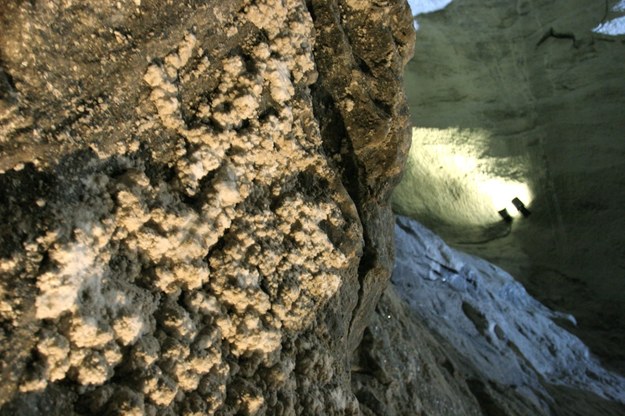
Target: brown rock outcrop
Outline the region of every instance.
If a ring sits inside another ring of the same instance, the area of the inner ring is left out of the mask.
[[[0,13],[0,313],[1,401],[3,414],[186,414],[357,414],[360,407],[350,388],[350,356],[389,277],[392,260],[392,216],[386,200],[401,171],[408,143],[406,107],[401,85],[403,68],[412,52],[413,38],[410,14],[405,2],[271,0],[218,2],[183,1],[170,3],[135,0],[115,2],[7,2]]]

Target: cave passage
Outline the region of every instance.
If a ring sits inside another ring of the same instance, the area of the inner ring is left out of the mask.
[[[625,229],[623,179],[625,172],[625,116],[625,79],[621,70],[625,66],[624,1],[594,2],[584,0],[547,2],[458,0],[454,2],[419,2],[418,26],[415,56],[408,66],[405,81],[413,126],[413,142],[404,179],[393,195],[394,211],[419,220],[453,246],[486,259],[502,267],[522,283],[533,296],[552,309],[574,314],[579,325],[564,325],[583,340],[607,366],[625,373],[625,250]],[[566,38],[552,34],[568,34]]]

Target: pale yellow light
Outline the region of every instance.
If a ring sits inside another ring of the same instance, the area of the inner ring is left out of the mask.
[[[501,221],[498,211],[506,208],[512,217],[520,214],[511,201],[518,197],[529,209],[532,198],[530,186],[522,180],[529,174],[529,162],[522,157],[498,157],[488,156],[493,139],[487,130],[479,129],[457,129],[413,128],[413,141],[403,181],[396,189],[393,198],[394,207],[399,213],[420,219],[425,218],[431,223],[455,226],[479,226],[491,224]]]
[[[476,158],[464,155],[460,155],[456,154],[451,157],[455,166],[455,170],[460,173],[466,174],[474,171],[477,169],[478,165]]]

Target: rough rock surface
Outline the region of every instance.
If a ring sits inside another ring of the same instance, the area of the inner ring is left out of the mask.
[[[621,415],[625,413],[625,378],[603,368],[580,340],[557,325],[571,317],[548,309],[529,295],[522,286],[503,270],[483,260],[452,249],[438,237],[414,220],[398,216],[396,229],[397,259],[392,282],[377,307],[375,316],[366,332],[355,362],[355,372],[351,381],[365,415],[448,415],[525,416]]]
[[[508,1],[504,0],[455,0],[441,12],[420,16],[415,55],[407,68],[406,85],[414,125],[441,133],[430,137],[448,151],[441,170],[439,166],[415,183],[405,183],[404,195],[413,194],[418,203],[404,203],[400,212],[418,219],[454,245],[502,266],[525,285],[530,293],[548,306],[573,314],[580,325],[568,328],[581,337],[602,360],[625,374],[625,319],[624,238],[625,229],[623,179],[625,172],[624,109],[625,103],[625,38],[592,33],[596,26],[618,14],[613,8],[617,1],[571,0]],[[488,189],[496,195],[513,191],[518,184],[529,186],[531,217],[517,219],[507,228],[493,208],[487,221],[470,221],[470,217],[481,213],[482,205],[490,196],[479,193],[481,185],[491,186],[488,182],[475,183],[482,175],[503,186]],[[455,177],[433,184],[431,179],[452,166],[459,168]],[[458,213],[461,218],[452,229],[443,225]],[[417,164],[423,160],[422,146],[414,147]],[[427,209],[412,210],[425,204]]]
[[[144,0],[109,2],[96,1],[4,2],[0,14],[0,385],[1,413],[27,415],[168,414],[357,414],[360,406],[350,387],[350,360],[390,274],[393,255],[392,215],[386,201],[400,173],[408,145],[407,114],[401,76],[414,42],[410,14],[405,2],[266,0],[152,2]]]

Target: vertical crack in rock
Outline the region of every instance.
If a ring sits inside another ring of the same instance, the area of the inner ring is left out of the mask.
[[[406,3],[399,1],[372,4],[362,1],[324,1],[312,0],[307,3],[315,22],[316,38],[315,59],[321,76],[313,88],[315,111],[320,122],[325,152],[336,155],[334,160],[341,166],[343,181],[356,205],[363,228],[364,248],[358,271],[360,288],[358,302],[351,319],[349,345],[352,350],[357,347],[370,315],[389,278],[393,259],[393,238],[387,231],[394,221],[387,201],[389,194],[399,179],[409,145],[408,112],[402,87],[403,68],[412,55],[414,36],[411,16]]]
[[[412,51],[412,22],[405,2],[397,0],[380,6],[358,1],[305,3],[300,0],[181,1],[170,4],[140,0],[109,2],[7,2],[0,18],[0,285],[0,414],[49,415],[116,414],[252,414],[358,414],[359,404],[350,386],[350,361],[370,314],[388,279],[392,260],[392,216],[386,200],[400,173],[408,144],[406,104],[401,89],[401,72]]]

